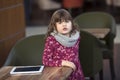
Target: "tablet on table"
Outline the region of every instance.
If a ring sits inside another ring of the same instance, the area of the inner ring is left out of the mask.
[[[44,67],[45,66],[42,65],[38,66],[19,66],[13,67],[11,71],[10,70],[10,74],[19,74],[32,73],[41,73],[43,71]]]

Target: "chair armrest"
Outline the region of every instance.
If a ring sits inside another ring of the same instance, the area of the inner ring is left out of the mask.
[[[101,48],[100,48],[98,43],[99,41],[96,37],[92,35],[88,32],[84,31],[81,31],[81,37],[79,51],[79,56],[80,60],[83,70],[83,71],[85,75],[85,77],[88,77],[89,75],[89,77],[94,75],[101,70],[102,70],[103,62],[102,63],[103,59]]]

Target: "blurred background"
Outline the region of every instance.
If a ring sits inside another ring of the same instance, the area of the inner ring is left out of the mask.
[[[71,14],[73,18],[74,18],[79,15],[86,12],[99,11],[106,12],[110,14],[114,17],[117,24],[116,26],[117,30],[117,35],[114,42],[115,42],[114,47],[114,54],[115,67],[116,75],[116,80],[120,80],[120,68],[119,70],[120,64],[119,62],[120,58],[120,36],[120,0],[0,0],[0,67],[2,67],[11,49],[16,42],[25,37],[38,34],[45,34],[50,20],[51,16],[55,10],[63,8],[68,10]],[[104,77],[105,79],[103,80],[111,80],[108,61],[104,61],[104,72],[106,72],[105,76]]]
[[[68,10],[71,14],[73,17],[73,18],[77,16],[79,14],[90,11],[102,11],[107,12],[114,16],[118,24],[120,21],[120,0],[24,0],[25,6],[26,19],[27,25],[47,25],[53,12],[58,9],[60,8],[64,8]]]

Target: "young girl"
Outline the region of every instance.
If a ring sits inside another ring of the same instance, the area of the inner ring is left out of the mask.
[[[84,76],[82,70],[79,60],[78,55],[79,43],[80,39],[79,32],[75,26],[73,24],[72,18],[69,12],[63,9],[61,9],[56,11],[55,11],[53,15],[52,16],[48,29],[48,31],[46,35],[46,40],[43,56],[43,64],[46,66],[67,66],[72,68],[73,70],[73,71],[68,80],[84,80]]]

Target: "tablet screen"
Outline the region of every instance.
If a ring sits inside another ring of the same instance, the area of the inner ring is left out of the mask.
[[[30,71],[39,71],[40,67],[25,67],[21,68],[17,68],[13,71],[16,72],[20,72],[23,71],[21,72]]]
[[[45,66],[22,66],[18,67],[13,67],[13,68],[10,73],[10,74],[14,74],[25,73],[35,73],[42,72],[42,71],[44,67]]]

